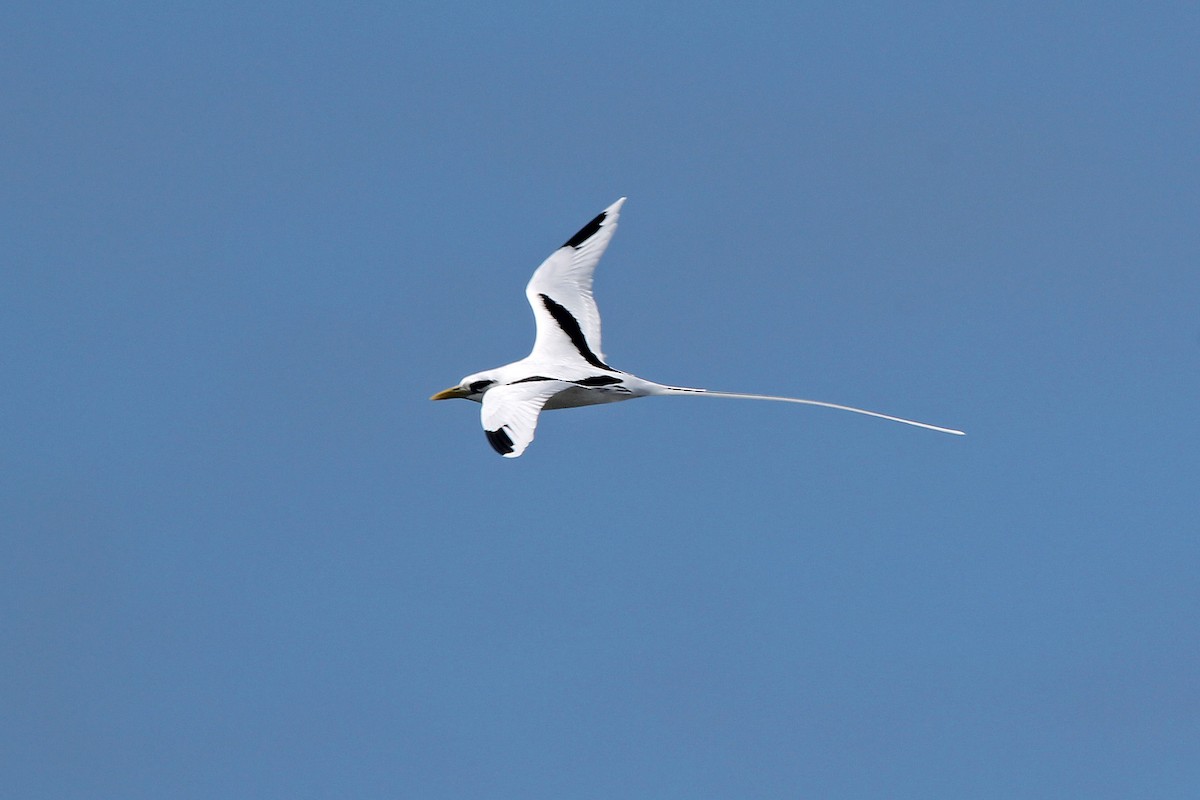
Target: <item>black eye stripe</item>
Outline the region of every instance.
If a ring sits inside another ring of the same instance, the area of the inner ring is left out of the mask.
[[[468,387],[472,393],[476,393],[482,391],[495,382],[488,380],[479,380],[471,383]]]

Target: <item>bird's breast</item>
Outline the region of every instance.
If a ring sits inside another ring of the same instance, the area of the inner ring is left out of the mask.
[[[573,387],[560,392],[549,399],[544,408],[548,410],[577,407],[615,402],[629,399],[634,396],[629,390],[622,386],[613,386],[597,387]]]

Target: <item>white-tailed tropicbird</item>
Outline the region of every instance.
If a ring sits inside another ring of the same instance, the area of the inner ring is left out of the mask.
[[[616,230],[619,213],[626,198],[622,197],[583,227],[539,266],[526,288],[526,295],[535,315],[536,337],[531,354],[510,364],[464,377],[459,384],[431,396],[432,400],[463,398],[482,403],[481,420],[489,444],[507,458],[518,458],[532,441],[541,410],[567,408],[652,396],[687,395],[781,401],[850,411],[945,433],[963,435],[960,431],[834,403],[796,398],[724,392],[658,384],[609,367],[602,352],[600,317],[592,292],[594,270]]]

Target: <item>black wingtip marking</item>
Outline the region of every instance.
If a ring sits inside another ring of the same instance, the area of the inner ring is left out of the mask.
[[[593,236],[599,230],[607,215],[607,212],[601,212],[568,240],[563,246],[568,247],[576,248]]]
[[[612,369],[600,360],[590,348],[578,322],[575,318],[567,309],[550,298],[545,294],[539,294],[543,304],[586,362],[598,368],[608,370]]]
[[[502,455],[506,455],[514,451],[513,442],[503,427],[494,431],[485,431],[488,441],[495,451]]]

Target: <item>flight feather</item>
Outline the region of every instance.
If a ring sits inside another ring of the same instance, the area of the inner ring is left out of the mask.
[[[615,233],[620,210],[626,198],[621,198],[598,215],[569,239],[540,265],[526,287],[526,295],[534,313],[537,331],[531,357],[546,362],[575,363],[581,359],[594,367],[607,369],[601,343],[601,322],[592,287],[595,268]]]

